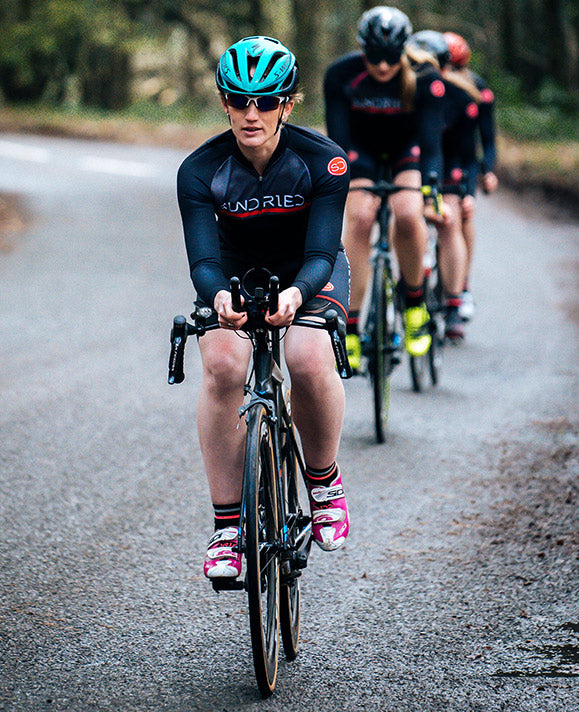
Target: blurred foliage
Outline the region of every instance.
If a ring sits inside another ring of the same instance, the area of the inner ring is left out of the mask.
[[[125,110],[159,120],[204,121],[220,115],[215,109],[214,67],[222,51],[234,40],[250,34],[272,34],[288,44],[299,58],[306,103],[296,109],[296,120],[321,125],[323,121],[321,90],[324,69],[336,56],[355,48],[356,23],[362,12],[377,3],[364,0],[261,0],[2,0],[0,7],[0,101],[42,103],[72,108],[93,107],[108,110]],[[579,101],[577,87],[579,60],[579,4],[573,0],[400,0],[393,4],[409,14],[415,29],[453,30],[465,36],[474,50],[472,67],[486,78],[497,96],[501,128],[527,138],[575,136]]]

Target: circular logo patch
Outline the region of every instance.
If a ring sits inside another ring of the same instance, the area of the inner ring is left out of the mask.
[[[471,102],[467,107],[466,112],[469,118],[473,119],[477,118],[479,113],[477,104],[473,102]]]
[[[332,175],[339,176],[345,174],[348,169],[347,161],[343,158],[338,156],[332,159],[328,164],[327,168],[328,172]]]
[[[460,182],[462,178],[463,174],[461,169],[459,168],[453,168],[450,174],[451,180],[456,183]]]
[[[421,153],[420,147],[417,145],[416,145],[412,147],[410,152],[413,157],[419,157]]]
[[[481,97],[483,102],[486,103],[492,103],[494,100],[494,95],[491,89],[487,88],[486,88],[481,91]]]
[[[445,96],[445,88],[444,83],[440,80],[436,80],[432,82],[430,88],[431,92],[434,96],[439,98]]]
[[[324,292],[333,291],[334,289],[334,285],[330,282],[328,282],[324,287],[322,291]]]

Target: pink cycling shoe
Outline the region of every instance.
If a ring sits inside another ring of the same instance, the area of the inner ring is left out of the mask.
[[[308,491],[312,516],[312,527],[313,537],[317,544],[325,551],[334,551],[343,545],[349,533],[349,518],[346,499],[339,470],[337,475],[329,486],[319,485],[308,483]]]
[[[204,573],[207,578],[234,578],[240,575],[241,571],[241,553],[234,550],[238,544],[238,527],[234,526],[230,526],[225,528],[217,530],[209,540],[207,552],[204,562]]]

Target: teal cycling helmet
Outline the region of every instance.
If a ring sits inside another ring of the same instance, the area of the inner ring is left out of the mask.
[[[220,58],[216,72],[216,81],[218,89],[224,94],[233,93],[261,96],[274,95],[287,97],[297,90],[298,80],[298,68],[295,55],[276,39],[264,36],[252,36],[243,39],[230,46]]]

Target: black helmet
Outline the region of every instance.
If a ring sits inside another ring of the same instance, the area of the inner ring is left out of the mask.
[[[358,27],[358,41],[369,62],[375,64],[385,61],[391,64],[396,64],[400,59],[404,44],[412,32],[412,26],[407,15],[395,8],[384,6],[377,6],[365,12],[360,19]]]
[[[425,30],[414,34],[407,40],[407,46],[425,51],[436,59],[441,69],[450,61],[450,52],[448,44],[443,34],[437,31]]]

